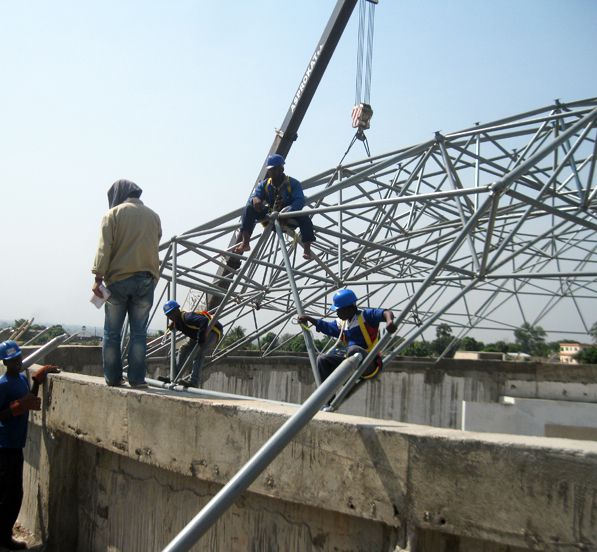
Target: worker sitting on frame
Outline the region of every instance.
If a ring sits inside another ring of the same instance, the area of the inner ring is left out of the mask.
[[[284,167],[285,161],[284,157],[278,154],[268,156],[267,163],[267,177],[259,183],[249,198],[243,212],[239,235],[239,241],[232,250],[235,253],[240,254],[250,250],[250,239],[257,221],[267,220],[267,215],[271,212],[280,212],[287,207],[289,211],[299,211],[305,206],[305,198],[300,182],[284,174]],[[298,216],[293,218],[296,222],[300,229],[302,243],[304,251],[303,258],[311,259],[311,244],[315,239],[312,222],[309,216]]]

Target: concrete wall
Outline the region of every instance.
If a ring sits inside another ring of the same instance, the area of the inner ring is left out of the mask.
[[[546,400],[542,399],[524,399],[508,397],[502,397],[499,403],[490,404],[486,403],[463,402],[462,430],[513,434],[561,437],[577,439],[597,440],[597,404],[583,402]]]
[[[479,360],[461,360],[447,359],[439,361],[405,359],[387,365],[379,378],[362,386],[340,409],[342,413],[457,429],[462,428],[461,409],[463,401],[497,404],[503,395],[521,398],[597,403],[597,365],[569,365]],[[246,356],[226,358],[203,370],[202,384],[206,389],[294,403],[303,403],[314,390],[313,376],[308,359],[304,356],[291,356],[262,358]],[[99,347],[73,347],[59,347],[44,362],[55,363],[73,372],[101,376],[101,351]],[[148,372],[153,377],[168,375],[167,359],[151,359]]]
[[[495,552],[519,552],[523,550],[597,550],[597,443],[546,438],[476,434],[331,413],[319,413],[193,550],[226,551],[328,551]],[[26,498],[20,521],[48,538],[48,551],[159,551],[295,411],[294,407],[249,401],[209,401],[161,390],[144,391],[106,387],[101,379],[77,374],[51,375],[44,391],[44,411],[35,415],[26,456]]]

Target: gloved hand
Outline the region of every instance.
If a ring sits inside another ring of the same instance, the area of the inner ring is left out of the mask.
[[[29,393],[20,399],[11,402],[9,406],[13,416],[17,416],[21,415],[30,410],[41,410],[41,399],[37,397],[30,393]]]
[[[394,321],[393,318],[391,322],[386,324],[386,331],[391,334],[393,334],[397,329],[396,324],[395,326]]]
[[[305,324],[310,323],[314,326],[316,326],[317,320],[314,318],[308,315],[301,315],[297,316],[297,322],[302,325],[307,325]]]
[[[32,379],[36,382],[41,385],[46,379],[47,373],[59,373],[60,371],[57,366],[51,365],[45,365],[35,371],[32,375]]]

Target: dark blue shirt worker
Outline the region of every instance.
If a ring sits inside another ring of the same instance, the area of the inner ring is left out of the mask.
[[[265,221],[269,213],[274,211],[279,212],[286,208],[290,211],[299,211],[305,206],[305,198],[300,182],[284,174],[284,167],[285,161],[284,157],[278,154],[268,156],[267,163],[267,177],[259,183],[249,198],[242,215],[240,231],[240,240],[233,250],[237,255],[250,250],[250,240],[257,221]],[[309,216],[298,216],[294,218],[300,229],[302,243],[304,251],[303,258],[311,259],[311,244],[315,239],[312,222]]]
[[[212,315],[206,311],[182,311],[179,304],[174,300],[169,300],[164,304],[163,309],[165,314],[169,320],[169,329],[175,329],[181,332],[189,338],[185,344],[179,349],[177,357],[177,367],[181,367],[196,345],[200,347],[193,362],[190,376],[180,380],[183,385],[189,387],[198,387],[203,363],[206,356],[212,353],[222,336],[223,327],[217,320],[208,335],[206,331],[212,319]]]
[[[395,333],[394,316],[391,310],[379,308],[359,310],[356,305],[358,296],[351,290],[345,289],[337,292],[333,297],[333,304],[331,308],[336,312],[340,321],[328,322],[322,319],[316,319],[310,316],[302,315],[298,317],[299,323],[304,324],[309,322],[315,326],[316,330],[329,336],[338,338],[341,343],[341,347],[334,347],[329,353],[317,355],[317,368],[322,382],[327,379],[345,358],[356,353],[361,353],[364,359],[377,342],[379,335],[379,323],[386,322],[386,330],[390,333]],[[370,379],[378,375],[381,368],[381,357],[378,356],[362,375],[362,379]]]
[[[24,461],[23,452],[26,442],[29,410],[41,410],[41,399],[36,396],[39,388],[48,373],[59,372],[55,366],[44,366],[33,373],[33,386],[31,390],[27,378],[23,372],[22,353],[16,342],[9,340],[0,343],[0,356],[6,368],[6,372],[0,378],[0,546],[9,550],[27,549],[26,543],[13,539],[12,532],[21,507],[23,495],[23,467]]]

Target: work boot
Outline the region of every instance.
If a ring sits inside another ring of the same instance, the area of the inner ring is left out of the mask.
[[[190,376],[187,376],[183,378],[178,382],[183,386],[186,387],[198,387],[198,385],[197,383],[193,383]]]
[[[7,541],[0,541],[0,548],[4,548],[8,550],[24,550],[28,549],[26,542],[18,541],[12,538],[11,538]]]

